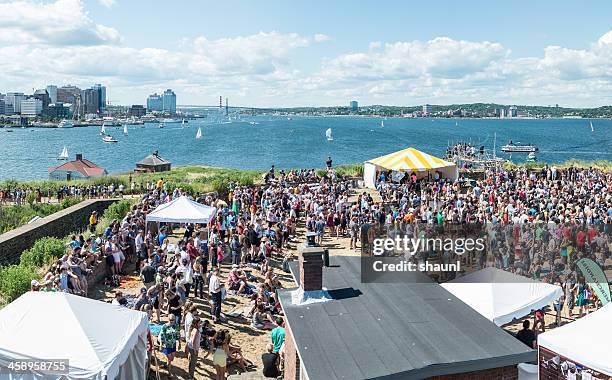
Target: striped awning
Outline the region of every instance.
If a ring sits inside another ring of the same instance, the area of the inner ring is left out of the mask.
[[[423,171],[448,167],[455,166],[455,164],[441,159],[413,148],[409,148],[396,152],[370,160],[366,161],[366,163],[370,163],[387,170],[404,171]]]

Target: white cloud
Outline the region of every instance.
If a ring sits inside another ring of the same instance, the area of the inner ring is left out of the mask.
[[[314,37],[314,41],[317,42],[323,42],[331,40],[329,39],[331,38],[327,35],[323,34],[315,34]]]
[[[115,29],[94,23],[87,15],[80,0],[60,0],[50,3],[43,3],[25,0],[10,2],[0,4],[0,45],[17,44],[81,45],[115,44],[121,41],[120,35]]]
[[[547,46],[538,57],[513,57],[509,48],[496,42],[455,40],[446,36],[424,41],[371,42],[361,50],[321,58],[316,46],[332,38],[323,34],[304,35],[266,31],[249,35],[212,39],[206,37],[184,38],[176,35],[177,47],[170,50],[153,47],[137,48],[123,45],[118,30],[94,22],[80,0],[56,0],[52,2],[25,0],[6,2],[0,1],[0,65],[2,72],[0,92],[25,91],[52,83],[60,85],[69,83],[84,86],[102,82],[108,86],[109,98],[119,103],[142,103],[147,93],[170,87],[179,94],[179,103],[211,103],[217,95],[229,96],[234,104],[262,106],[317,105],[344,104],[348,98],[358,99],[363,104],[406,104],[490,101],[509,103],[595,105],[612,103],[612,30],[583,49],[572,49],[561,46]],[[300,49],[308,49],[309,64],[303,64]]]
[[[98,0],[100,4],[108,8],[112,8],[115,5],[116,1],[114,0]]]

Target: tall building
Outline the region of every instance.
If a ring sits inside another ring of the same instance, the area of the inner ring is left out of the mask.
[[[100,112],[100,108],[99,107],[100,103],[99,98],[99,91],[93,88],[89,88],[91,89],[86,89],[81,92],[81,102],[82,110],[83,114],[96,114]]]
[[[352,100],[354,101],[350,101],[350,107],[351,111],[355,111],[354,112],[358,111],[358,101]]]
[[[164,112],[167,112],[171,114],[175,114],[176,112],[176,96],[174,92],[170,89],[167,89],[162,95],[162,102],[163,106],[162,107]]]
[[[51,103],[49,94],[48,93],[46,89],[39,89],[34,92],[33,96],[36,100],[37,99],[41,100],[43,109],[43,111],[47,109],[49,104]]]
[[[149,95],[147,99],[147,103],[146,107],[148,111],[153,112],[158,111],[162,111],[163,109],[163,104],[162,97],[156,93]]]
[[[98,108],[99,112],[103,112],[106,108],[106,87],[101,85],[102,84],[96,84],[91,88],[95,91],[97,91],[98,95]]]
[[[0,101],[0,115],[4,115],[6,111],[5,110],[5,103],[4,98],[1,98]]]
[[[499,117],[501,118],[505,118],[506,116],[506,109],[504,108],[500,108],[499,113]]]
[[[5,95],[5,114],[21,114],[21,101],[25,99],[25,94],[18,92],[10,92]]]
[[[63,86],[57,89],[56,102],[60,102],[64,103],[73,104],[76,102],[76,98],[81,95],[81,91],[78,87],[70,85],[66,85],[68,86]]]
[[[20,112],[22,116],[29,117],[35,117],[42,114],[43,108],[43,104],[42,100],[32,97],[21,101],[20,105],[21,107]]]
[[[422,106],[422,111],[425,116],[428,115],[430,115],[432,112],[432,106],[428,104],[426,104]]]
[[[46,88],[48,94],[50,99],[50,103],[55,103],[58,101],[57,96],[57,86],[53,85],[48,85]]]

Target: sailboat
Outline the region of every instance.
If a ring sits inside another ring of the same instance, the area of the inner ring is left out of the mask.
[[[188,124],[187,120],[184,118],[183,118],[181,123],[183,127],[187,124]]]
[[[63,149],[57,159],[60,160],[67,160],[69,156],[68,153],[67,147],[65,146],[64,145]]]
[[[328,141],[333,141],[332,129],[330,128],[329,127],[326,131],[326,137]]]
[[[124,125],[123,130],[124,135],[128,135],[128,130],[127,125]]]
[[[383,128],[384,128],[384,120],[381,120],[381,124],[380,127]]]
[[[456,120],[455,126],[457,127],[458,126],[458,122]]]
[[[593,125],[591,120],[590,123],[591,132],[595,132],[594,131]]]
[[[106,135],[105,124],[103,123],[100,131],[100,135]]]
[[[202,137],[202,132],[200,127],[199,127],[196,134],[196,139],[201,139]]]

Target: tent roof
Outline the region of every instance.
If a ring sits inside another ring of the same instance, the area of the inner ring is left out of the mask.
[[[14,359],[69,359],[69,378],[89,378],[94,379],[115,378],[140,336],[148,331],[147,314],[106,303],[65,293],[28,292],[0,310],[0,366],[5,367],[8,361]]]
[[[606,374],[612,377],[612,350],[610,350],[610,343],[612,340],[612,329],[609,328],[612,317],[612,303],[608,303],[604,307],[573,322],[538,335],[538,345],[577,363]]]
[[[485,268],[440,285],[442,286],[489,320],[500,326],[510,322],[514,319],[523,317],[531,312],[544,306],[561,296],[562,290],[559,286],[534,280],[495,268]]]
[[[366,161],[366,163],[370,163],[388,170],[402,171],[421,171],[455,166],[455,164],[441,159],[413,148],[409,148]]]
[[[199,203],[185,196],[182,196],[159,206],[147,216],[147,221],[183,223],[208,223],[216,216],[216,208]]]

